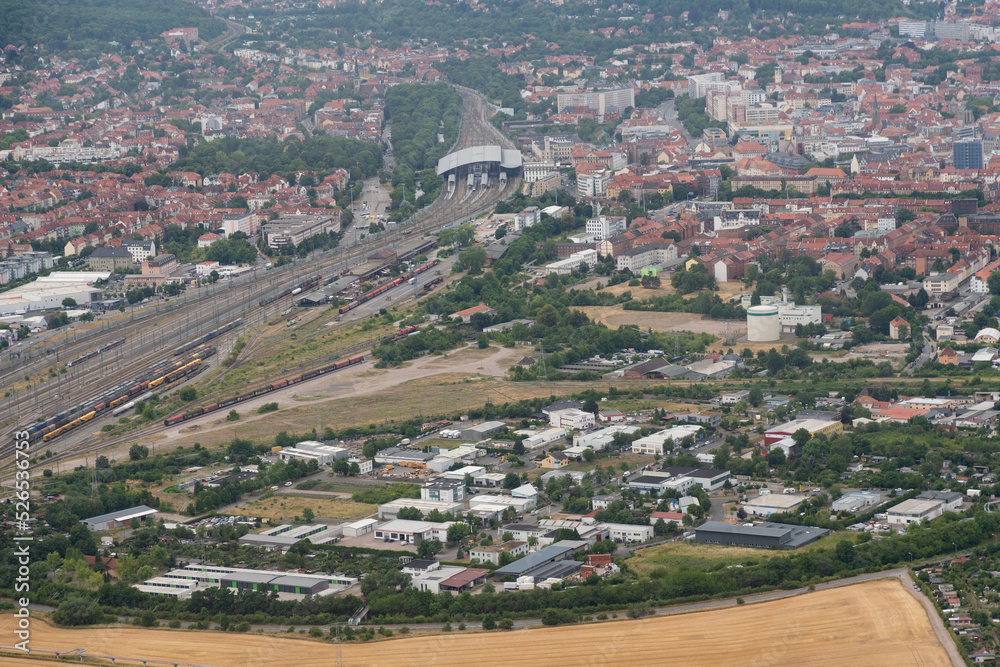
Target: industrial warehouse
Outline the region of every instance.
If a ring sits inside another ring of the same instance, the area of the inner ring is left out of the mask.
[[[273,591],[285,599],[296,599],[289,596],[328,595],[343,591],[358,582],[357,578],[336,574],[287,572],[232,568],[209,564],[190,564],[135,585],[137,589],[145,592],[183,598],[188,597],[192,591],[202,587],[218,587],[234,590]]]
[[[766,522],[748,525],[731,524],[719,521],[709,521],[695,529],[695,542],[728,546],[794,549],[807,545],[830,533],[829,529]]]

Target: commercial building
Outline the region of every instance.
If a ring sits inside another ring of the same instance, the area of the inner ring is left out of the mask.
[[[110,272],[54,272],[31,282],[0,293],[0,316],[23,315],[30,312],[62,308],[62,301],[67,298],[72,298],[82,307],[90,306],[101,299],[104,290],[92,286],[93,283],[106,280],[111,276]],[[28,277],[28,270],[10,275],[10,280]],[[0,264],[9,264],[12,260],[8,260]],[[0,266],[0,274],[4,268]],[[52,264],[48,263],[46,268]]]
[[[249,533],[239,538],[238,542],[242,545],[257,547],[275,550],[280,549],[287,549],[303,540],[308,539],[314,544],[323,544],[337,539],[341,533],[340,529],[326,524],[311,524],[296,526],[286,524],[275,527],[258,534]]]
[[[809,432],[812,437],[821,433],[831,436],[843,433],[843,424],[839,421],[831,421],[812,419],[796,419],[774,427],[765,432],[765,445],[768,446],[784,438],[793,436],[798,430],[803,429]]]
[[[144,505],[138,506],[101,515],[82,520],[82,522],[90,531],[100,531],[113,529],[128,526],[133,518],[143,523],[157,513],[157,510]]]
[[[695,529],[695,541],[701,543],[749,547],[795,549],[813,542],[829,533],[829,529],[764,522],[752,525],[731,524],[719,521],[709,521]]]
[[[573,447],[587,447],[592,449],[596,452],[602,451],[613,443],[615,434],[619,433],[630,435],[639,431],[641,427],[633,425],[616,424],[611,426],[584,434],[579,434],[573,437]]]
[[[654,528],[650,525],[614,524],[605,523],[604,526],[609,530],[610,538],[615,541],[621,543],[638,543],[645,542],[652,539],[654,535]]]
[[[567,258],[562,260],[557,261],[542,267],[546,274],[569,275],[583,264],[588,267],[592,267],[596,265],[598,258],[597,250],[588,248],[572,254]]]
[[[616,89],[567,93],[562,93],[557,95],[558,114],[574,109],[585,108],[600,116],[622,113],[627,108],[635,106],[634,90],[629,87]]]
[[[464,511],[464,503],[460,502],[456,503],[441,501],[434,501],[421,499],[399,498],[378,506],[378,519],[391,519],[396,517],[400,509],[408,507],[418,509],[424,516],[435,510],[445,514],[455,516]]]
[[[887,522],[891,525],[908,525],[915,522],[919,523],[925,519],[929,520],[942,516],[944,509],[944,504],[941,500],[921,499],[913,498],[887,509]]]
[[[514,578],[529,575],[537,576],[544,570],[547,574],[554,564],[566,564],[567,574],[578,570],[581,564],[572,558],[577,548],[576,543],[563,541],[542,548],[537,551],[494,571],[494,577],[499,578],[509,576]]]
[[[550,428],[535,431],[527,430],[515,431],[516,434],[525,436],[522,442],[523,446],[528,450],[535,449],[560,439],[566,435],[567,431],[565,428]]]
[[[455,522],[445,522],[441,523],[424,521],[395,519],[375,527],[374,533],[376,539],[390,542],[399,541],[405,544],[411,544],[418,545],[421,541],[437,539],[444,542],[446,538],[447,528]]]
[[[469,551],[470,562],[475,563],[489,563],[499,566],[501,554],[506,553],[515,558],[528,553],[528,543],[524,541],[511,540],[498,545],[472,547]]]
[[[770,516],[771,514],[787,512],[793,510],[806,500],[806,496],[793,494],[769,494],[762,495],[747,501],[744,507],[748,514],[756,516]]]
[[[920,493],[916,498],[920,500],[933,500],[942,502],[942,511],[956,511],[960,509],[964,499],[961,493],[953,491],[942,491],[928,490]]]
[[[876,493],[861,491],[847,493],[833,502],[830,508],[834,511],[842,511],[855,513],[869,507],[877,506],[881,501],[881,495]]]
[[[469,497],[469,506],[470,510],[474,510],[480,506],[490,504],[497,505],[503,507],[513,507],[518,514],[523,514],[535,508],[537,503],[537,495],[534,497],[523,495],[521,497],[498,495],[474,495]]]
[[[983,148],[981,140],[965,140],[961,141],[955,141],[953,145],[953,164],[956,169],[973,169],[977,170],[983,168]]]
[[[242,589],[283,594],[306,595],[329,594],[349,587],[357,583],[358,579],[341,574],[285,572],[236,568],[205,564],[194,564],[170,571],[157,579],[173,580],[184,586],[184,582],[193,583],[195,588],[203,586],[217,586],[235,591]]]
[[[341,223],[341,214],[339,210],[321,214],[287,214],[263,225],[263,233],[270,248],[279,248],[289,245],[297,246],[307,239],[322,233],[335,233],[340,231]]]
[[[635,440],[632,444],[632,452],[637,454],[662,455],[678,446],[683,439],[690,436],[697,439],[703,428],[699,425],[688,424],[676,426]]]
[[[344,537],[359,537],[374,532],[378,522],[376,519],[367,518],[341,525],[342,532]]]
[[[602,216],[587,220],[585,230],[588,235],[592,235],[598,241],[604,240],[625,232],[627,228],[626,218],[622,216]]]
[[[571,408],[569,409],[554,411],[549,413],[550,424],[554,427],[564,429],[586,430],[594,427],[595,422],[595,418],[594,414],[580,410]]]
[[[466,489],[464,481],[447,479],[437,479],[426,482],[421,489],[421,500],[455,503],[462,501],[465,497]]]
[[[468,568],[456,566],[443,566],[436,562],[432,565],[411,575],[411,585],[419,591],[426,591],[436,594],[443,592],[448,592],[455,594],[470,590],[484,583],[489,573],[488,569]]]
[[[432,453],[399,448],[390,448],[377,452],[374,458],[374,462],[386,465],[406,465],[412,467],[425,467],[429,461],[433,459],[436,455]]]
[[[504,430],[507,425],[501,421],[487,421],[467,427],[462,429],[461,434],[462,439],[474,442],[480,442]]]
[[[316,460],[318,465],[324,466],[331,465],[334,461],[348,458],[349,454],[347,449],[325,444],[315,441],[303,441],[292,447],[284,448],[277,455],[282,460],[290,460],[295,459],[307,461]]]

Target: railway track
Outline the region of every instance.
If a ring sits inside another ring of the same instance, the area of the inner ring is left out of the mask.
[[[128,327],[103,330],[58,349],[61,358],[69,359],[123,335],[135,338],[152,328],[151,344],[138,343],[120,350],[135,355],[109,374],[102,364],[85,364],[63,389],[63,383],[41,383],[29,394],[18,392],[13,408],[7,400],[6,415],[0,414],[0,419],[9,422],[0,432],[2,438],[25,423],[41,418],[63,400],[62,391],[72,392],[74,399],[98,393],[104,388],[113,386],[120,378],[169,354],[169,350],[154,357],[149,354],[154,347],[165,348],[195,337],[213,325],[243,316],[247,321],[246,329],[250,329],[285,309],[287,305],[282,299],[254,312],[258,300],[275,294],[311,273],[323,273],[343,267],[381,247],[394,246],[414,235],[434,231],[450,224],[470,219],[492,209],[498,201],[516,192],[520,179],[509,179],[506,187],[489,187],[475,202],[475,211],[455,198],[440,197],[393,231],[381,233],[369,242],[318,253],[308,260],[281,267],[259,279],[256,275],[242,284],[228,283],[229,288],[216,287],[193,301],[182,299],[171,306],[148,309],[138,316],[148,328],[130,333],[126,330],[136,323],[131,318]],[[456,86],[463,99],[463,112],[459,136],[452,150],[489,143],[512,147],[511,142],[487,121],[485,99],[478,92]],[[97,438],[97,442],[75,442],[46,461],[45,465],[156,434],[161,431],[155,427],[112,439]],[[197,332],[167,326],[180,320],[176,315],[179,308],[185,309],[189,318],[192,308],[203,327]],[[5,438],[0,444],[0,469],[6,468],[7,447]],[[33,365],[32,372],[37,373],[52,365],[52,360]],[[224,295],[227,301],[223,315],[218,312],[218,302]],[[236,296],[236,304],[228,304],[235,292],[246,291],[246,295]],[[15,373],[24,374],[26,366],[8,371],[8,377]],[[96,371],[107,379],[88,379]],[[220,351],[216,365],[227,355]],[[273,315],[265,312],[273,307]]]

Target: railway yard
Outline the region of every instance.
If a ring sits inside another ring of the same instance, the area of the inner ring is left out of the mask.
[[[151,389],[161,396],[199,377],[216,382],[248,360],[266,328],[294,309],[298,297],[318,287],[323,278],[335,277],[373,252],[414,242],[421,234],[474,218],[517,190],[519,179],[510,179],[507,183],[465,192],[463,184],[420,212],[405,224],[287,265],[191,290],[173,299],[132,307],[128,313],[105,314],[93,323],[54,334],[11,355],[0,370],[0,382],[8,391],[0,410],[0,470],[11,465],[12,433],[29,428],[36,455],[46,456],[46,466],[77,459],[121,443],[156,434],[173,425],[156,422],[118,436],[111,427],[138,402],[151,398]],[[396,299],[395,303],[417,297],[417,289],[409,290],[410,278],[416,276],[421,296],[442,284],[453,263],[452,257],[439,265],[437,260],[428,261],[410,273],[360,295],[334,322],[326,322],[321,333],[346,330]],[[360,361],[378,336],[357,337],[331,358],[303,360],[282,375],[244,391],[218,391],[190,411],[202,410],[253,394],[278,391],[295,384]],[[489,143],[511,145],[486,119],[487,103],[477,92],[459,88],[464,103],[462,124],[454,150]],[[249,341],[242,350],[233,350],[239,338]],[[407,335],[389,328],[381,335]],[[318,326],[311,336],[321,335]],[[416,275],[427,271],[428,279]]]

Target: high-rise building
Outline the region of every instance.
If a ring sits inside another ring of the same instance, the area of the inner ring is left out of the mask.
[[[953,142],[953,164],[956,169],[981,169],[983,164],[982,140],[965,140]]]

